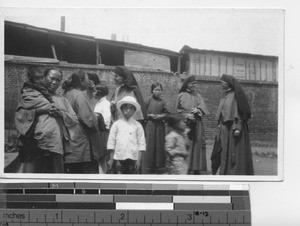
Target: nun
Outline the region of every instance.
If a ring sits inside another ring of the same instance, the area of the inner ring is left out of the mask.
[[[181,88],[177,97],[176,105],[176,109],[177,113],[183,114],[185,118],[186,123],[190,130],[188,134],[188,137],[190,141],[189,148],[189,161],[188,159],[189,167],[189,174],[197,174],[195,175],[203,174],[207,174],[206,149],[205,137],[205,133],[204,126],[202,118],[209,113],[203,98],[200,94],[196,92],[196,86],[197,82],[195,76],[189,76],[184,82]]]
[[[221,77],[221,85],[223,90],[223,94],[218,107],[216,116],[216,120],[218,120],[218,125],[221,147],[220,175],[254,175],[251,147],[249,138],[248,121],[251,117],[251,110],[246,96],[242,88],[237,79],[230,75],[223,74]]]

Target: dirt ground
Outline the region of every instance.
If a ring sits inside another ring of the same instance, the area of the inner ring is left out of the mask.
[[[277,175],[277,167],[278,163],[277,152],[277,147],[273,145],[263,144],[262,144],[258,142],[252,142],[256,144],[252,146],[253,159],[254,169],[255,175],[271,175],[269,176]],[[211,168],[211,163],[210,158],[213,146],[212,142],[208,142],[207,147],[207,165],[209,172]],[[5,153],[5,166],[6,166],[10,163],[16,158],[17,154],[18,153],[15,152],[11,153]],[[15,167],[18,168],[17,173],[21,172],[22,169],[21,166]]]
[[[253,159],[254,171],[255,175],[266,176],[264,175],[270,176],[277,175],[277,168],[278,162],[277,154],[277,147],[268,146],[264,147],[257,146],[253,146],[251,147],[252,151],[253,155],[252,154]],[[207,165],[209,171],[211,168],[211,163],[210,158],[213,146],[212,144],[208,145],[207,146]]]

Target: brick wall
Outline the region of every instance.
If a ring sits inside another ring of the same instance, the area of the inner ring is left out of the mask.
[[[239,81],[245,92],[251,107],[252,117],[249,121],[248,124],[250,135],[251,140],[273,141],[277,141],[278,117],[278,87],[277,83],[273,82],[242,81]],[[199,77],[197,91],[202,95],[209,110],[211,114],[204,117],[204,120],[206,128],[206,132],[208,137],[212,137],[214,133],[214,128],[216,127],[217,123],[215,119],[215,115],[222,93],[222,91],[219,80],[218,78],[207,77]]]
[[[266,141],[270,140],[277,141],[277,125],[278,87],[276,83],[256,82],[246,82],[241,82],[241,83],[250,102],[253,116],[249,122],[250,135],[252,140],[259,140]],[[26,68],[32,64],[27,63],[5,62],[5,129],[10,131],[14,129],[14,113],[20,97],[19,94],[23,83],[26,79]],[[171,73],[167,73],[159,71],[142,70],[132,69],[138,82],[144,98],[146,99],[151,96],[150,89],[152,82],[160,82],[163,86],[163,97],[167,103],[167,107],[173,112],[177,94],[182,84],[182,78],[178,75]],[[212,139],[216,125],[215,114],[222,93],[218,78],[212,77],[204,77],[202,76],[198,78],[198,92],[202,95],[211,114],[204,118],[208,138]],[[89,65],[66,64],[57,66],[62,70],[65,79],[73,72],[79,69],[89,72],[94,72],[98,74],[100,78],[108,82],[110,93],[111,96],[115,88],[113,82],[113,77],[111,73],[114,67],[104,67]],[[55,65],[39,64],[46,67]]]

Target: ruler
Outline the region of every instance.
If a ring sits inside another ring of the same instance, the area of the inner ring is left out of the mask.
[[[0,185],[0,218],[1,226],[102,226],[128,226],[147,225],[151,226],[170,225],[176,225],[204,226],[221,225],[226,226],[251,225],[251,215],[249,189],[248,185],[175,184],[153,184],[89,183],[9,183]]]

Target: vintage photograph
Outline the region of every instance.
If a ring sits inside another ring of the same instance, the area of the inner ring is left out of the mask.
[[[236,178],[246,180],[282,180],[284,151],[282,142],[283,104],[284,26],[284,11],[279,9],[197,9],[98,8],[90,9],[4,9],[3,32],[4,84],[3,88],[4,102],[4,151],[0,156],[3,162],[2,174],[6,177],[54,176],[58,175],[68,178],[84,178],[94,176],[98,178],[123,178],[129,175],[133,178],[172,178],[200,180],[231,180]]]

